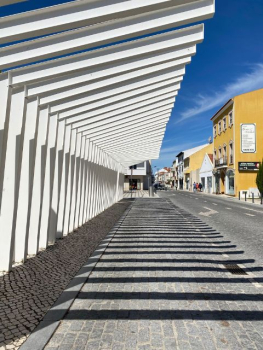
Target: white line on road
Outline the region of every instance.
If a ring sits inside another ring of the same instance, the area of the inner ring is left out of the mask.
[[[242,207],[242,209],[251,211],[263,214],[263,211],[259,211],[254,209]]]
[[[209,210],[207,211],[209,212],[200,212],[199,215],[210,217],[210,215],[213,215],[218,213],[218,212],[209,208],[205,207],[202,208]]]
[[[217,206],[219,204],[213,203],[212,204]]]
[[[245,213],[245,215],[253,217],[256,215],[253,214]]]
[[[228,207],[225,209],[231,210],[233,209]]]

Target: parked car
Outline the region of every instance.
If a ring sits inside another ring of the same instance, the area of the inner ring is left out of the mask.
[[[154,189],[159,190],[167,190],[167,187],[165,185],[158,183],[154,183],[153,185]]]

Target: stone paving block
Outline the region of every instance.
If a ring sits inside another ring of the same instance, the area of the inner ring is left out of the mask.
[[[57,331],[68,335],[76,324],[75,332],[77,336],[70,349],[74,350],[81,333],[86,332],[86,349],[111,349],[151,350],[155,349],[170,350],[178,349],[191,350],[248,349],[261,348],[263,324],[262,290],[257,289],[247,278],[232,275],[222,267],[223,262],[233,259],[243,260],[241,255],[231,246],[231,242],[224,243],[224,237],[197,218],[166,200],[160,199],[137,199],[101,258]],[[82,328],[78,330],[80,320],[84,321]],[[222,252],[230,254],[228,259],[222,255]]]

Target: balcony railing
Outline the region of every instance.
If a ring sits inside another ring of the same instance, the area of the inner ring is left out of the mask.
[[[220,158],[215,160],[215,167],[227,166],[227,156],[224,156]]]

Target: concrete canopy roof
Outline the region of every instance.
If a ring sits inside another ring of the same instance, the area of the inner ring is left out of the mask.
[[[125,172],[125,167],[150,159],[158,158],[167,123],[170,116],[186,70],[196,52],[196,45],[202,42],[204,37],[204,24],[189,25],[212,17],[216,8],[213,0],[82,0],[56,6],[0,18],[0,116],[0,206],[1,212],[0,221],[1,229],[9,235],[0,238],[0,244],[8,247],[0,258],[0,262],[10,260],[10,246],[4,240],[10,240],[15,213],[19,220],[19,235],[25,232],[25,218],[31,213],[29,237],[41,227],[38,236],[45,246],[47,214],[50,207],[50,193],[58,187],[58,172],[65,176],[61,168],[67,166],[67,173],[71,177],[70,166],[78,167],[78,161],[84,158],[93,164],[103,166],[105,171]],[[17,210],[17,204],[23,192],[23,204]],[[42,211],[42,225],[38,224],[40,207]],[[2,0],[1,5],[13,1]],[[63,166],[59,161],[63,153]],[[35,238],[29,239],[33,247]],[[59,199],[55,197],[54,209]],[[30,178],[32,189],[28,184]]]

